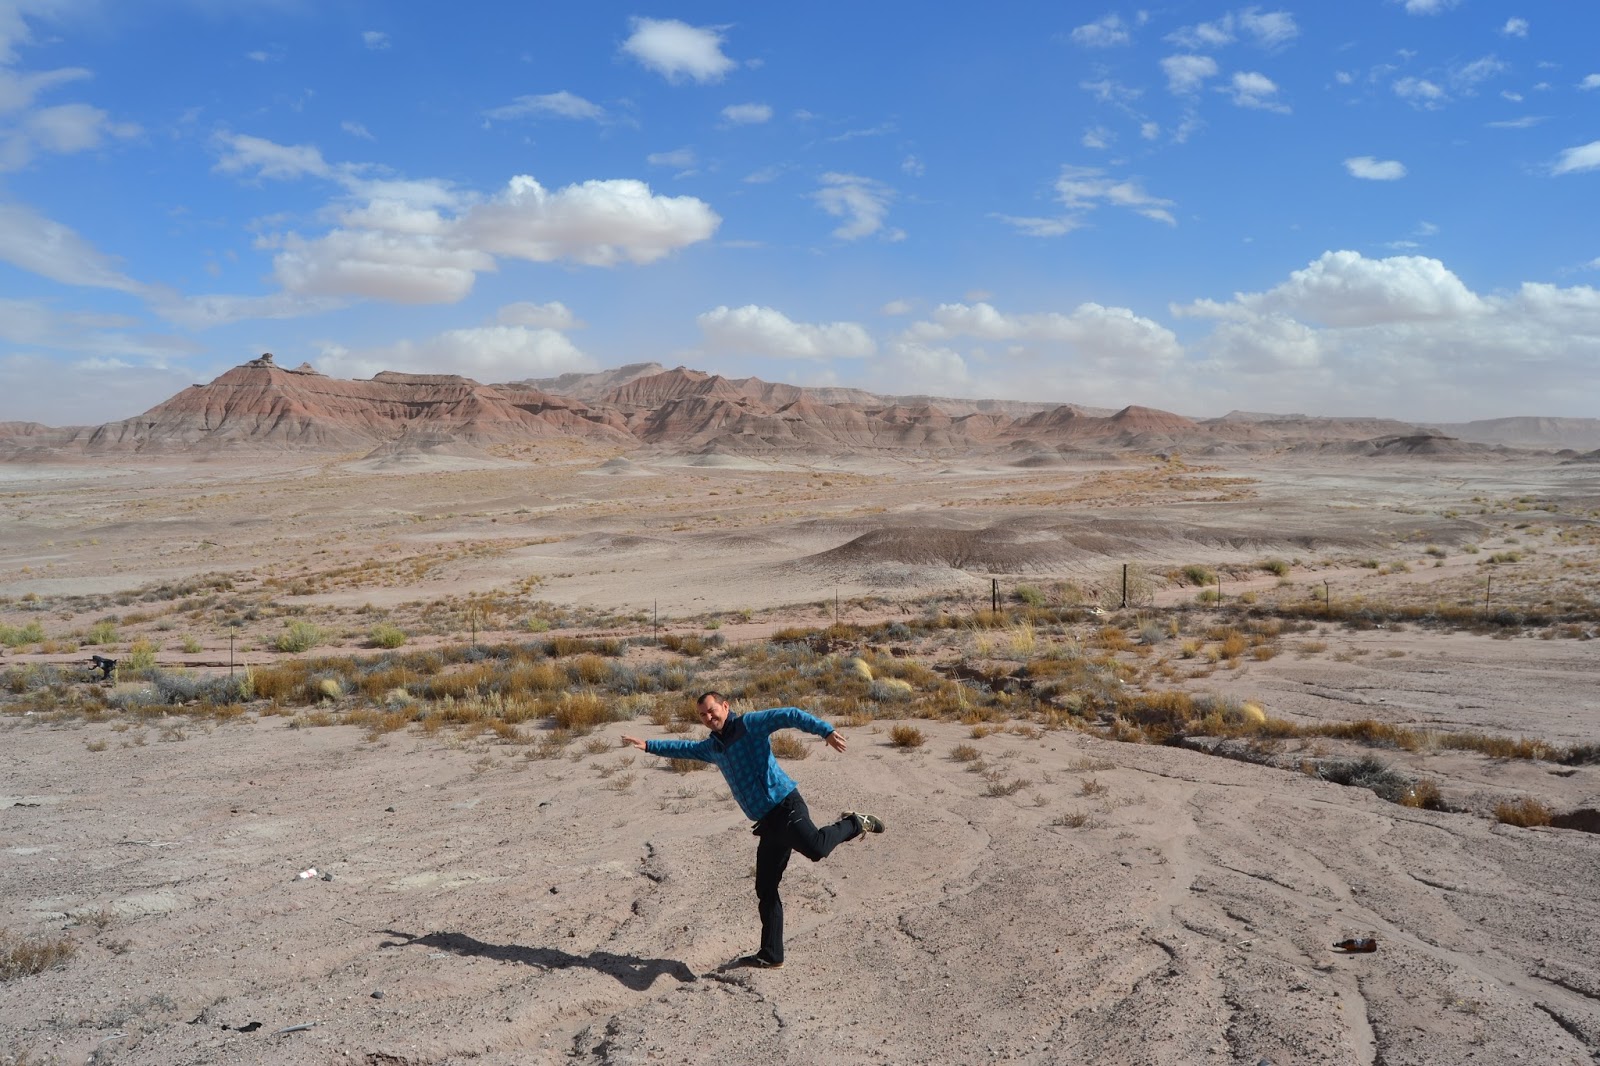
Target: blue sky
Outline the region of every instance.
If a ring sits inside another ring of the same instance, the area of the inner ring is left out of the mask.
[[[1027,3],[933,7],[923,4],[443,4],[277,0],[0,0],[0,417],[69,425],[127,417],[263,351],[346,378],[394,368],[504,381],[646,360],[807,384],[1158,407],[1204,417],[1236,409],[1452,420],[1522,414],[1600,415],[1600,7],[1557,0],[1357,0],[1279,5]]]

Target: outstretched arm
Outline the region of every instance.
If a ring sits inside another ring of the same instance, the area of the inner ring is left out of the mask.
[[[835,751],[843,753],[846,749],[846,742],[841,733],[836,729],[825,737],[826,744]]]
[[[647,742],[640,738],[624,735],[621,739],[624,744],[633,746],[642,751],[647,750],[646,746]]]

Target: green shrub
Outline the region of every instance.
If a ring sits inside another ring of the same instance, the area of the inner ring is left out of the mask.
[[[1013,591],[1017,600],[1029,606],[1036,607],[1041,607],[1045,605],[1046,601],[1045,593],[1035,585],[1020,585]]]
[[[372,646],[387,649],[398,648],[405,644],[408,638],[406,633],[398,627],[388,622],[383,622],[374,626],[369,632],[369,640]]]
[[[103,620],[92,625],[85,636],[84,643],[88,645],[104,645],[115,643],[117,639],[116,624],[110,620]]]
[[[1290,571],[1290,564],[1285,560],[1277,558],[1271,558],[1259,564],[1262,570],[1280,577],[1286,576]]]
[[[1193,585],[1200,586],[1214,585],[1216,581],[1216,573],[1203,565],[1191,564],[1183,568],[1182,573],[1184,580]]]
[[[16,647],[28,644],[41,643],[46,639],[41,625],[37,622],[31,622],[16,627],[0,625],[0,643],[10,647]]]
[[[276,637],[274,644],[277,650],[287,652],[304,652],[321,644],[325,639],[325,632],[313,623],[303,620],[295,620],[286,623],[285,630]]]

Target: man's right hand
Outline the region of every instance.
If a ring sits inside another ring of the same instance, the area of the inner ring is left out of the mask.
[[[631,745],[642,751],[646,749],[646,741],[636,737],[624,735],[621,739],[625,745]]]

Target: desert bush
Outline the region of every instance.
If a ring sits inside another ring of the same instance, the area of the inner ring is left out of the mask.
[[[1024,584],[1016,587],[1014,591],[1015,598],[1021,603],[1034,607],[1043,607],[1046,603],[1046,597],[1044,592],[1036,586],[1028,584]]]
[[[274,647],[281,652],[299,653],[307,651],[323,643],[325,639],[325,632],[312,622],[300,619],[285,622],[285,630],[274,639]]]
[[[788,760],[800,760],[808,757],[811,752],[810,746],[789,732],[773,734],[770,738],[771,749],[775,757]]]
[[[1290,564],[1285,560],[1278,558],[1270,558],[1260,563],[1258,568],[1279,577],[1285,577],[1290,571]]]
[[[1216,584],[1216,572],[1200,564],[1191,564],[1182,568],[1181,573],[1183,579],[1189,584],[1201,587]]]
[[[908,750],[922,746],[927,739],[921,729],[913,725],[905,724],[897,724],[891,728],[889,736],[890,743],[895,747]]]
[[[117,642],[116,624],[110,620],[102,620],[93,624],[87,631],[84,637],[84,643],[88,645],[105,645]]]
[[[1553,813],[1546,805],[1531,797],[1524,796],[1516,800],[1499,801],[1495,809],[1495,817],[1500,823],[1521,827],[1548,826],[1551,822]]]
[[[914,690],[911,684],[903,680],[895,678],[873,680],[869,688],[868,695],[872,700],[882,703],[902,702],[911,699]]]
[[[709,769],[711,764],[695,759],[669,758],[668,767],[673,773],[684,774]]]
[[[1324,779],[1338,784],[1369,789],[1381,798],[1399,804],[1413,787],[1413,781],[1372,756],[1364,756],[1353,760],[1331,760],[1322,763],[1319,768],[1320,776]]]
[[[153,643],[144,639],[134,641],[119,663],[117,675],[121,678],[139,678],[147,676],[156,669],[155,653],[157,649]]]
[[[1403,806],[1422,809],[1437,810],[1443,809],[1442,796],[1437,783],[1428,778],[1420,778],[1404,793],[1400,801]]]
[[[180,647],[187,654],[198,654],[203,650],[203,646],[199,640],[192,635],[185,634],[180,640]]]
[[[599,725],[616,720],[613,710],[599,693],[588,691],[564,693],[550,716],[556,728],[582,734]]]
[[[994,798],[1008,797],[1015,794],[1028,786],[1030,782],[1022,777],[1006,781],[1003,771],[993,770],[984,773],[986,784],[982,792],[982,796]]]
[[[978,760],[980,756],[979,750],[972,744],[963,743],[955,746],[949,755],[952,761],[968,763]]]
[[[368,636],[369,642],[373,647],[392,649],[403,646],[408,638],[406,633],[397,626],[389,622],[380,622],[370,630]]]
[[[1164,625],[1159,619],[1149,618],[1143,618],[1139,620],[1137,628],[1141,642],[1146,645],[1155,645],[1167,639],[1169,632],[1168,626]]]
[[[46,638],[41,625],[35,621],[31,621],[20,626],[12,626],[0,624],[0,644],[13,648],[29,644],[42,643]]]
[[[12,935],[8,930],[0,929],[0,982],[33,975],[64,964],[72,958],[76,951],[76,943],[67,937],[22,938]]]

